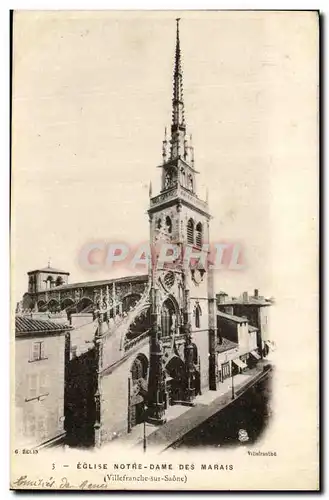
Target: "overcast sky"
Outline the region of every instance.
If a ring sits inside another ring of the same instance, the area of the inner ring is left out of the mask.
[[[90,240],[120,241],[137,244],[148,239],[148,185],[152,180],[154,195],[159,191],[162,140],[165,126],[170,126],[173,70],[177,12],[120,13],[114,12],[21,12],[15,15],[14,38],[13,109],[13,280],[15,299],[19,299],[27,288],[27,271],[46,266],[49,258],[53,267],[64,269],[71,273],[70,282],[113,277],[105,272],[92,273],[82,270],[77,262],[80,248]],[[298,244],[298,225],[312,222],[308,200],[315,194],[314,172],[309,170],[317,155],[317,149],[309,145],[316,142],[316,35],[305,36],[312,25],[308,14],[244,12],[182,12],[180,25],[186,121],[189,133],[193,133],[199,197],[204,198],[208,186],[211,215],[211,240],[218,242],[240,242],[246,259],[246,270],[221,272],[216,275],[216,289],[236,294],[257,288],[265,295],[279,294],[279,287],[272,280],[285,275],[284,257],[289,261]],[[291,224],[293,222],[296,239],[289,243]],[[287,256],[281,238],[287,238]],[[302,185],[310,190],[305,200]],[[122,269],[119,274],[130,274],[129,270]],[[307,260],[297,265],[307,266]]]

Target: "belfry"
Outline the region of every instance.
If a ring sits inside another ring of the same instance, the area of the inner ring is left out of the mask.
[[[150,278],[151,282],[151,324],[150,347],[149,399],[149,420],[154,423],[164,423],[166,407],[175,404],[193,405],[194,397],[206,389],[216,390],[216,338],[215,303],[212,270],[205,266],[197,269],[187,268],[177,265],[169,269],[153,262]],[[189,247],[190,252],[206,253],[203,261],[208,261],[208,250],[203,248],[209,241],[209,226],[210,218],[208,202],[200,199],[197,194],[193,147],[187,133],[184,108],[183,89],[183,77],[179,25],[177,18],[175,58],[174,64],[171,135],[169,141],[166,130],[162,148],[161,183],[160,193],[154,196],[150,190],[150,202],[149,213],[151,246],[155,247],[163,243],[174,244],[182,250]]]

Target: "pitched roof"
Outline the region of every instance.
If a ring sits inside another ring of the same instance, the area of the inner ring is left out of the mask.
[[[230,320],[234,322],[241,323],[248,322],[248,319],[246,318],[240,317],[222,312],[223,311],[217,311],[217,316]]]
[[[216,348],[216,352],[219,353],[229,350],[234,349],[238,347],[238,344],[227,339],[223,337],[222,339],[222,343],[217,345]]]
[[[36,272],[47,272],[51,273],[64,274],[69,275],[70,273],[66,271],[61,270],[51,267],[44,267],[46,268],[35,269],[37,270],[30,271],[27,273],[28,275]]]
[[[61,324],[55,323],[51,321],[41,319],[37,320],[27,316],[22,316],[16,315],[15,320],[15,333],[16,337],[22,336],[26,336],[30,334],[47,335],[54,333],[64,332],[73,328],[70,325],[66,324]]]
[[[64,290],[75,288],[90,287],[106,285],[107,284],[133,282],[144,282],[148,280],[148,275],[137,275],[133,276],[127,276],[119,278],[102,280],[96,281],[90,281],[74,283],[58,286],[48,291],[56,290],[55,291],[66,289]]]

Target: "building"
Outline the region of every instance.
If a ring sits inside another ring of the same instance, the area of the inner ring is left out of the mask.
[[[47,268],[29,272],[29,292],[24,295],[22,308],[57,314],[64,310],[70,321],[72,329],[66,351],[68,358],[65,392],[65,427],[68,443],[72,445],[99,446],[132,429],[145,420],[154,425],[164,424],[170,405],[193,406],[198,395],[209,390],[216,391],[219,386],[232,372],[232,363],[242,370],[247,366],[242,358],[256,348],[246,320],[233,323],[232,334],[225,336],[217,333],[217,312],[212,268],[207,265],[209,256],[202,246],[210,241],[210,212],[207,200],[202,200],[198,195],[196,170],[193,147],[189,138],[185,121],[179,25],[177,20],[173,83],[172,120],[169,138],[166,131],[162,146],[162,164],[158,166],[161,179],[161,192],[153,194],[151,186],[148,213],[150,229],[150,245],[159,253],[163,244],[170,244],[198,255],[203,266],[185,266],[178,260],[172,267],[152,262],[147,275],[83,283],[68,283],[68,273]],[[231,326],[232,316],[226,323]]]
[[[149,418],[158,422],[162,421],[167,400],[191,402],[200,389],[216,389],[216,331],[214,291],[212,270],[203,268],[194,269],[175,266],[172,271],[158,266],[151,274],[151,331],[149,405]],[[149,212],[151,245],[155,247],[164,243],[173,243],[183,248],[203,252],[203,244],[209,242],[209,231],[210,215],[208,202],[199,198],[197,187],[197,171],[195,167],[193,148],[188,139],[184,110],[180,41],[179,36],[179,25],[177,21],[173,90],[171,136],[168,142],[166,133],[163,143],[163,162],[160,166],[161,190],[159,194],[151,195]],[[205,254],[204,261],[209,257]]]
[[[65,435],[64,426],[64,398],[65,372],[68,353],[66,348],[70,329],[68,325],[59,324],[46,320],[36,319],[31,315],[16,315],[15,322],[15,407],[16,436],[21,442],[35,446],[43,446],[57,443],[62,441]]]
[[[102,289],[104,300],[107,296],[113,306],[114,313],[121,313],[131,307],[141,296],[147,285],[148,279],[148,275],[134,276],[89,282],[69,283],[68,279],[70,273],[65,271],[55,271],[53,268],[47,267],[40,270],[32,271],[28,272],[28,292],[25,293],[21,302],[18,306],[18,310],[22,312],[30,312],[31,310],[41,312],[51,312],[66,311],[69,315],[75,313],[89,313],[95,311],[100,298],[100,293]],[[57,272],[57,278],[51,281],[52,277],[56,276]],[[50,287],[49,283],[54,283]]]
[[[225,352],[231,346],[235,346],[234,352],[232,351],[230,358],[234,366],[231,366],[231,374],[235,375],[244,371],[249,367],[254,366],[261,357],[258,351],[257,342],[257,329],[249,324],[247,319],[228,314],[218,311],[217,314],[217,321],[218,343],[217,352],[221,353],[224,348]],[[223,380],[223,365],[221,371],[221,377]],[[223,363],[218,362],[219,366]],[[228,367],[226,367],[226,371],[228,372]]]
[[[28,293],[35,294],[45,290],[49,290],[54,288],[68,283],[69,272],[64,271],[52,268],[49,262],[47,267],[31,271],[28,272],[29,280]]]
[[[254,295],[249,296],[248,292],[244,292],[240,298],[231,298],[226,294],[222,292],[216,295],[217,307],[218,311],[241,318],[245,318],[248,320],[249,328],[256,327],[257,337],[257,347],[262,357],[267,355],[271,346],[271,341],[269,333],[269,309],[273,302],[273,301],[264,297],[259,295],[259,291],[255,288]]]

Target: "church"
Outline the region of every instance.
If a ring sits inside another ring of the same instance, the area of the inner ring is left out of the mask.
[[[18,315],[29,309],[34,317],[47,317],[59,322],[70,320],[71,329],[70,333],[69,360],[66,372],[65,397],[65,428],[70,445],[86,444],[99,446],[127,432],[145,420],[156,426],[165,424],[167,410],[173,405],[193,406],[196,398],[207,390],[216,391],[220,380],[220,356],[225,354],[226,372],[231,374],[231,360],[239,357],[239,345],[233,342],[221,343],[217,333],[217,310],[212,266],[197,267],[177,265],[171,267],[155,265],[152,259],[147,275],[70,284],[68,272],[49,267],[28,272],[28,291],[24,296]],[[203,200],[198,196],[197,181],[198,172],[194,163],[194,154],[185,120],[179,24],[177,19],[174,63],[171,134],[166,133],[162,147],[162,162],[160,166],[161,188],[159,193],[150,192],[149,209],[150,245],[156,247],[164,243],[174,244],[183,250],[189,247],[192,252],[204,253],[202,261],[208,262],[209,254],[204,248],[210,240],[210,212],[207,200]],[[246,327],[246,343],[248,352],[257,349],[257,344],[251,346]]]

